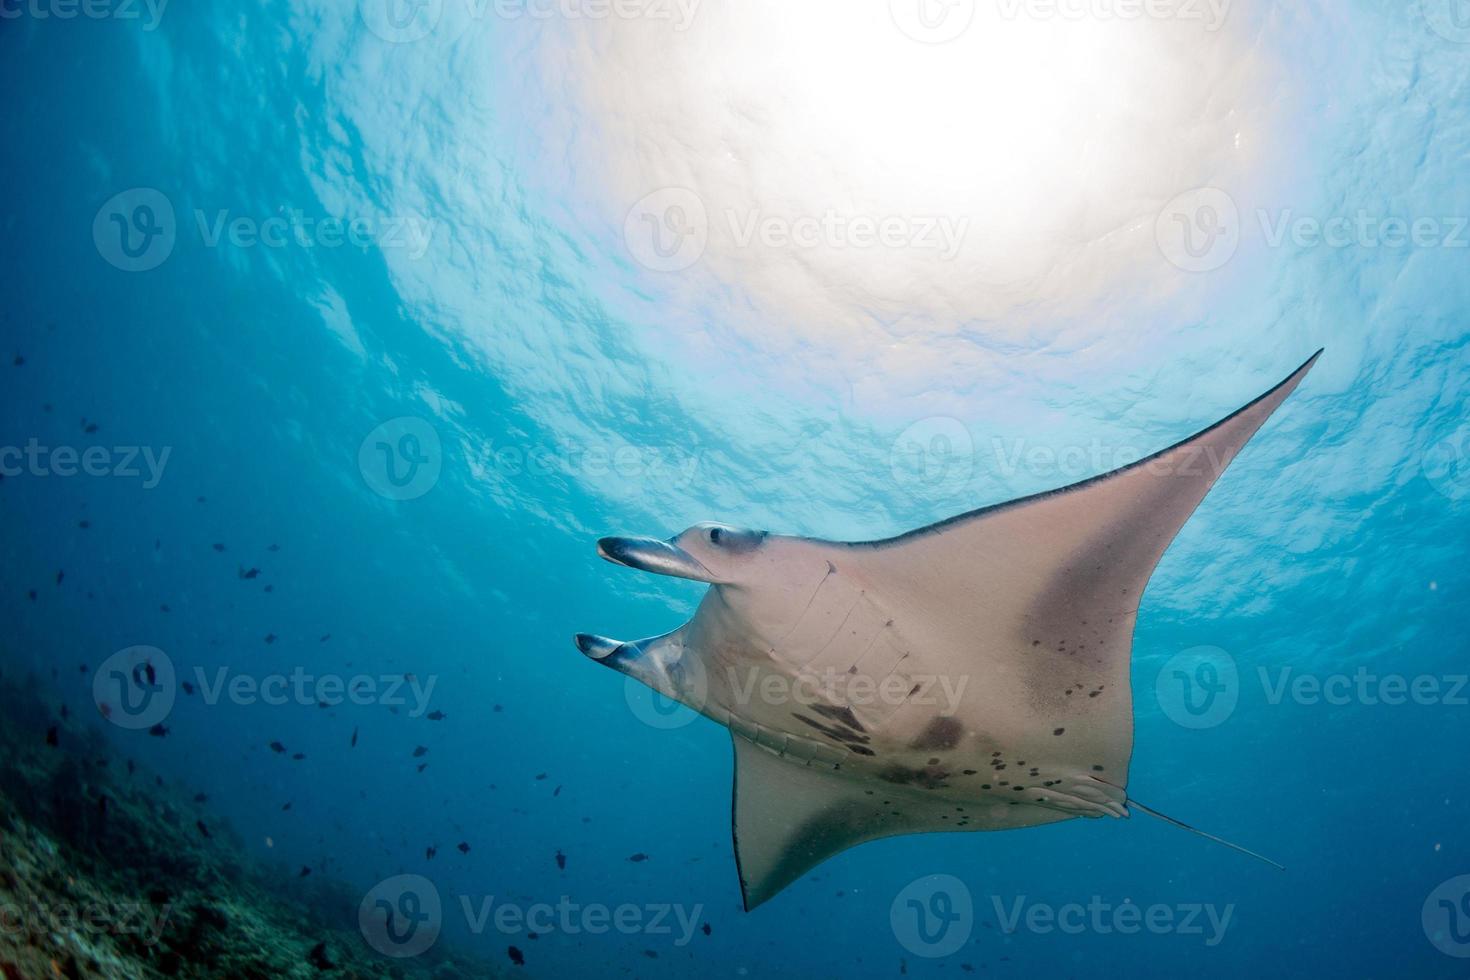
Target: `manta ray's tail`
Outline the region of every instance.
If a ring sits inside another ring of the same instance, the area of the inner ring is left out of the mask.
[[[1125,794],[1125,804],[1131,807],[1162,821],[1261,861],[1281,871],[1286,871],[1284,866],[1258,853],[1192,826],[1153,809],[1127,796],[1125,789],[1094,775],[1093,779],[1119,790]]]
[[[1157,811],[1130,798],[1126,801],[1127,805],[1158,819],[1261,861],[1281,871],[1286,871],[1284,866],[1258,853],[1214,835],[1198,829],[1185,823]]]

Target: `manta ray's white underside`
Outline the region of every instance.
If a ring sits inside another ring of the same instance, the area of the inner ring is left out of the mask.
[[[890,540],[848,544],[699,526],[667,543],[607,538],[602,555],[621,564],[712,583],[693,620],[672,634],[630,644],[579,636],[583,651],[730,727],[735,747],[734,843],[746,907],[755,908],[822,860],[860,842],[906,833],[1019,828],[1083,816],[1125,816],[1133,729],[1130,677],[1131,643],[1140,597],[1165,550],[1221,473],[1310,370],[1316,355],[1281,384],[1218,424],[1144,461],[1071,487],[973,512]]]

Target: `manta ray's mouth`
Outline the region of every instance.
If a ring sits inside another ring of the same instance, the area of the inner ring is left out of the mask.
[[[704,582],[714,582],[714,576],[705,566],[686,551],[673,543],[650,538],[610,537],[598,540],[598,555],[612,563],[646,572],[683,578]]]

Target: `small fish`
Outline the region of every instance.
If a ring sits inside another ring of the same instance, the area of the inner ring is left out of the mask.
[[[355,748],[358,743],[359,731],[357,727],[355,727],[350,740],[350,747]]]
[[[429,750],[428,748],[420,745],[415,748],[412,754],[414,758],[420,758],[427,754]]]
[[[424,763],[417,766],[415,770],[419,773],[421,773],[426,769],[428,764]]]
[[[641,851],[632,855],[628,859],[629,861],[635,863],[641,863],[649,860],[649,856]]]
[[[64,570],[57,570],[55,577],[55,585],[61,585],[65,577],[65,573]]]
[[[426,860],[433,860],[437,853],[437,847],[433,846],[426,847]]]
[[[226,549],[226,544],[217,542],[212,545],[213,550],[218,553],[223,553]],[[200,502],[202,502],[204,498],[200,498]]]
[[[188,681],[183,681],[181,685],[184,692],[188,695],[193,695],[195,691],[194,685]]]
[[[558,848],[555,855],[555,860],[559,870],[565,870],[567,861],[565,854]]]
[[[658,952],[651,950],[644,950],[643,953],[644,956],[651,959],[658,959]]]
[[[701,926],[703,934],[707,936],[711,934],[712,930],[710,923],[706,923]]]
[[[273,741],[268,745],[272,751],[278,754],[283,754],[286,752],[286,748],[280,741]]]
[[[196,821],[196,826],[201,835],[207,838],[211,838],[212,836],[210,832],[201,819],[200,821]]]
[[[436,710],[426,715],[426,718],[431,721],[443,721],[447,716],[442,711]]]
[[[237,572],[238,578],[242,580],[252,580],[258,577],[260,573],[259,569],[254,567],[247,569],[240,565]]]
[[[270,633],[265,636],[264,641],[268,645],[274,643],[276,639],[276,635],[274,633]]]
[[[301,878],[305,878],[311,875],[312,871],[309,867],[303,866],[300,871],[298,877]]]
[[[512,945],[507,948],[508,955],[512,963],[518,966],[523,966],[525,962],[524,956],[521,950],[517,947]]]
[[[34,589],[30,589],[27,594],[29,601],[36,601],[37,597],[37,591]]]
[[[202,792],[194,795],[194,802],[201,804],[207,802],[208,796]]]
[[[322,635],[319,639],[319,643],[324,643],[330,640],[332,634],[328,633]]]
[[[161,723],[153,725],[149,730],[149,735],[155,737],[166,737],[169,733],[169,729]]]
[[[554,790],[553,797],[558,797],[562,789],[562,785],[558,785]]]
[[[466,842],[461,842],[457,845],[457,849],[463,854],[468,854],[471,849],[470,845]]]
[[[90,528],[90,521],[83,519],[78,521],[78,525],[79,529],[85,530]]]
[[[271,552],[278,552],[280,549],[280,545],[273,543],[268,546],[267,550]]]
[[[51,747],[57,747],[59,744],[59,736],[57,726],[51,726],[46,733],[46,744]]]
[[[286,812],[292,810],[293,802],[286,802],[281,808],[282,812]]]
[[[535,778],[538,781],[542,781],[547,778],[548,774],[543,772],[536,775]]]
[[[172,612],[168,604],[161,604],[159,608],[160,612],[166,614]]]
[[[295,761],[301,761],[305,759],[306,755],[300,752],[293,754],[292,759]]]
[[[24,358],[21,354],[16,354],[13,359],[13,366],[18,367],[22,366],[26,363]]]

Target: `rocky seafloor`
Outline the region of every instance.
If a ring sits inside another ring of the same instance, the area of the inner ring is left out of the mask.
[[[499,975],[490,965],[441,946],[413,960],[393,960],[374,953],[357,930],[356,911],[360,896],[348,885],[319,876],[302,881],[256,863],[243,852],[239,836],[187,792],[118,754],[89,719],[66,718],[50,707],[32,679],[0,675],[0,965],[4,979],[209,977],[250,978],[389,978],[448,980]]]

